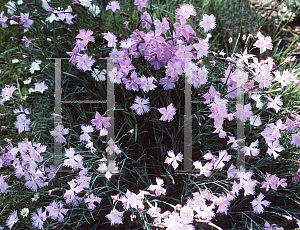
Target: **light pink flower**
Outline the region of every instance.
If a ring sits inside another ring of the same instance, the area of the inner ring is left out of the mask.
[[[252,204],[254,211],[255,214],[258,214],[263,213],[264,209],[263,206],[268,207],[271,202],[264,200],[263,202],[264,196],[262,193],[260,193],[257,198],[256,198],[251,202],[250,203]]]
[[[272,44],[272,40],[270,36],[264,37],[259,31],[258,36],[258,40],[254,43],[253,47],[254,46],[258,48],[260,48],[260,54],[266,51],[267,49],[272,50],[273,45]]]
[[[106,11],[110,9],[114,12],[118,9],[119,10],[120,10],[120,6],[118,1],[111,1],[111,3],[110,1],[106,7]]]
[[[204,27],[204,32],[209,32],[210,30],[215,28],[216,26],[215,20],[215,16],[212,14],[210,15],[204,14],[202,19],[200,23],[199,24],[203,29]]]
[[[173,117],[176,113],[175,110],[176,112],[176,107],[175,109],[172,103],[168,106],[167,107],[166,109],[165,107],[157,109],[162,115],[162,117],[158,120],[167,121],[167,119],[169,123],[173,118]]]
[[[172,164],[172,166],[174,169],[175,171],[179,165],[177,162],[177,161],[182,162],[183,156],[181,153],[178,153],[176,157],[173,150],[170,151],[166,152],[168,153],[168,157],[166,157],[165,162],[165,163],[170,164]]]
[[[122,221],[123,213],[125,212],[119,212],[115,207],[111,210],[110,214],[106,215],[107,218],[111,221],[111,225],[120,224],[124,223]]]

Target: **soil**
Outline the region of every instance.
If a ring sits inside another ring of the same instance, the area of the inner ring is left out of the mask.
[[[295,38],[297,38],[300,34],[300,19],[299,15],[298,17],[293,16],[289,22],[282,30],[280,33],[273,42],[273,45],[277,43],[279,40],[283,40],[280,44],[280,48],[284,47],[285,49],[289,47]],[[264,17],[271,12],[274,7],[278,4],[278,1],[273,1],[269,4],[265,6],[261,6],[268,1],[266,0],[247,0],[251,2],[250,8],[253,8],[255,6],[261,16]],[[300,60],[300,40],[298,37],[298,40],[294,43],[289,51],[289,52],[293,51],[297,53],[299,53],[291,56],[296,56],[296,61],[297,59],[299,64]],[[280,22],[280,19],[278,15],[278,6],[271,14],[268,18],[269,19],[277,19],[277,22]],[[275,28],[277,26],[275,22],[274,24]],[[282,25],[286,24],[282,22],[281,25]]]

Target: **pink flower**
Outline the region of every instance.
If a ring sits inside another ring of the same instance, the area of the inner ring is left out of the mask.
[[[169,106],[168,105],[166,109],[165,107],[157,109],[162,115],[162,117],[158,120],[167,121],[167,119],[169,123],[173,118],[174,114],[175,116],[176,107],[175,109],[172,103]]]
[[[83,44],[85,47],[88,43],[90,41],[94,43],[95,43],[95,38],[92,36],[93,32],[94,31],[88,30],[87,31],[84,29],[80,29],[79,32],[79,34],[75,37],[78,38],[82,39],[83,43]]]
[[[39,83],[35,83],[35,87],[34,91],[36,92],[40,92],[43,93],[44,91],[44,90],[48,89],[47,85],[43,82],[45,81]]]
[[[175,171],[179,165],[177,162],[177,161],[182,162],[183,156],[181,153],[178,153],[176,157],[173,150],[170,151],[166,152],[168,153],[168,157],[166,157],[165,162],[165,163],[170,164],[172,164],[172,166],[174,169]]]
[[[128,28],[129,21],[125,21],[123,24],[125,25],[125,28]]]
[[[133,2],[135,3],[133,4],[138,6],[138,9],[141,13],[142,9],[143,8],[145,8],[143,7],[148,8],[149,8],[148,4],[148,0],[136,0]]]
[[[89,197],[84,200],[86,202],[84,203],[89,203],[88,206],[88,208],[93,210],[96,206],[95,206],[94,202],[96,202],[100,203],[102,199],[98,197],[95,197],[95,195],[93,193],[89,195]]]
[[[135,110],[139,116],[150,111],[149,107],[145,104],[148,104],[149,102],[149,98],[145,99],[143,99],[138,96],[136,96],[135,102],[136,103],[132,105],[131,108]]]
[[[4,16],[4,12],[3,10],[0,14],[0,22],[2,26],[2,28],[4,28],[8,27],[6,23],[5,22],[7,21],[8,17]]]
[[[42,213],[42,208],[38,208],[37,210],[37,214],[36,212],[32,213],[32,219],[33,223],[32,221],[33,226],[39,229],[43,229],[43,224],[46,219],[47,219],[46,210],[43,212]]]
[[[10,187],[12,186],[8,186],[8,185],[5,181],[4,183],[5,180],[2,174],[0,177],[0,185],[1,193],[5,194],[8,192],[6,190]]]
[[[259,31],[258,36],[258,40],[254,43],[253,47],[254,46],[258,48],[260,48],[260,54],[266,51],[266,49],[272,50],[273,45],[272,44],[272,40],[270,36],[264,37]]]
[[[131,74],[131,79],[128,79],[124,78],[123,81],[125,84],[126,89],[129,90],[139,91],[139,88],[137,84],[138,81],[137,74],[134,70]],[[124,70],[127,71],[128,71],[128,69]],[[130,60],[129,58],[128,60]]]
[[[116,36],[108,31],[108,33],[102,33],[103,36],[104,34],[104,40],[105,38],[108,42],[108,47],[115,47],[116,45],[117,40],[117,36]]]
[[[12,229],[13,225],[18,221],[17,210],[15,210],[15,211],[11,213],[6,222],[6,226],[10,229]]]
[[[180,8],[175,11],[176,13],[176,18],[180,20],[180,21],[183,26],[186,22],[186,21],[191,15],[196,16],[196,12],[193,5],[189,4],[183,4]]]
[[[60,124],[58,124],[53,131],[50,132],[50,133],[54,138],[55,136],[55,141],[59,143],[66,143],[66,139],[61,135],[65,135],[69,133],[69,129],[68,128],[66,129]]]
[[[254,147],[258,147],[258,140],[255,140],[257,141],[251,143],[250,146],[250,147],[245,146],[244,145],[243,150],[245,154],[243,155],[248,156],[257,156],[259,153],[259,149]]]
[[[30,120],[28,117],[28,120],[25,114],[21,114],[17,116],[17,121],[14,123],[16,128],[17,128],[19,133],[22,133],[24,131],[30,131],[29,124],[30,124]]]
[[[22,23],[23,21],[23,26],[26,28],[30,28],[30,27],[33,23],[34,21],[30,19],[29,18],[29,13],[22,13],[20,14],[21,18],[20,19]]]
[[[201,39],[199,39],[199,43],[193,44],[193,46],[197,51],[197,59],[202,58],[204,56],[206,56],[207,58],[208,53],[209,45],[208,43]]]
[[[31,43],[31,40],[27,40],[29,39],[25,36],[23,36],[23,38],[21,40],[27,43],[25,44],[27,48],[28,46],[29,48],[29,44]]]
[[[17,89],[16,87],[12,85],[13,86],[6,86],[6,87],[2,89],[2,100],[1,98],[0,103],[2,106],[4,102],[9,100],[9,99],[13,97],[12,95],[15,90]]]
[[[48,212],[49,212],[49,217],[54,220],[57,219],[61,222],[63,222],[64,218],[64,216],[68,211],[68,209],[63,208],[63,204],[62,201],[59,201],[57,204],[56,201],[53,201],[50,205],[45,207]]]
[[[269,101],[267,105],[267,108],[271,108],[275,109],[275,110],[277,114],[280,109],[281,111],[281,107],[279,107],[283,105],[282,99],[281,101],[280,96],[279,94],[277,97],[276,95],[274,99],[273,100],[270,96],[266,96],[266,99],[267,97]]]
[[[300,132],[299,130],[297,134],[292,134],[292,139],[291,144],[295,145],[297,148],[300,146]]]
[[[125,212],[119,212],[115,207],[111,210],[110,214],[106,215],[107,218],[111,221],[111,225],[120,224],[124,223],[122,221],[123,213]]]
[[[164,183],[162,179],[158,178],[156,178],[156,181],[157,185],[150,185],[148,189],[148,190],[153,191],[155,191],[155,194],[156,196],[165,195],[166,191],[166,189],[162,187]]]
[[[152,21],[151,17],[149,13],[145,11],[142,15],[141,18],[142,22],[141,23],[141,28],[145,28],[149,30],[151,26],[152,22]]]
[[[111,1],[111,3],[110,1],[106,7],[106,11],[110,9],[114,12],[118,9],[119,10],[120,10],[120,6],[118,1]]]
[[[263,202],[264,196],[262,193],[260,193],[257,198],[256,198],[251,202],[250,203],[252,204],[254,211],[255,214],[258,214],[263,213],[264,209],[263,206],[268,207],[271,202],[264,200]]]
[[[233,39],[232,41],[232,37],[230,37],[228,41],[230,43],[232,43]]]
[[[79,154],[75,156],[74,157],[75,152],[74,148],[69,148],[71,149],[65,149],[66,153],[65,156],[69,158],[67,159],[65,159],[64,162],[64,166],[65,166],[69,167],[74,168],[78,166],[81,166],[83,164],[82,159],[83,161],[83,157]]]
[[[101,129],[109,127],[112,125],[109,123],[110,117],[105,117],[99,114],[97,110],[95,116],[95,117],[96,118],[91,120],[92,124],[95,125],[97,130],[103,130]]]
[[[215,28],[216,26],[215,20],[215,16],[212,14],[210,15],[204,14],[202,19],[200,23],[199,24],[203,29],[204,27],[204,32],[209,32],[210,30]]]
[[[130,58],[126,58],[125,61],[120,61],[120,67],[121,67],[119,71],[125,73],[126,75],[127,76],[130,70],[132,70],[136,69],[131,63],[131,62]],[[133,75],[134,79],[136,78],[135,75],[135,74]]]
[[[83,69],[85,71],[92,71],[91,67],[95,61],[95,60],[92,59],[92,56],[88,57],[88,55],[86,54],[81,55],[83,56],[79,56],[76,58],[77,62],[77,66],[79,69]]]
[[[195,169],[199,169],[200,171],[199,177],[200,176],[203,174],[205,177],[209,177],[211,175],[211,171],[213,168],[213,163],[207,162],[203,167],[201,161],[196,161],[192,164],[194,165]]]
[[[242,40],[245,40],[246,38],[245,34],[244,36],[243,34]]]
[[[80,141],[84,141],[83,140],[88,142],[90,139],[90,137],[88,133],[90,132],[94,132],[94,130],[92,126],[90,125],[81,125],[82,132],[85,134],[80,135]]]

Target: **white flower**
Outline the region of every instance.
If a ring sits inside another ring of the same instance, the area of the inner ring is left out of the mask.
[[[10,25],[14,25],[18,24],[16,21],[12,20],[10,20]]]
[[[23,0],[18,0],[17,3],[19,5],[23,4]]]
[[[38,197],[39,199],[39,194],[37,192],[37,195],[36,193],[32,199],[31,197],[32,201],[33,202],[37,201]]]
[[[21,214],[23,218],[27,216],[29,213],[29,209],[28,208],[24,208],[22,209],[20,214]]]
[[[252,93],[254,94],[251,94],[251,98],[256,101],[256,107],[260,109],[262,108],[263,104],[260,99],[261,95],[256,93]]]
[[[81,5],[86,7],[90,7],[91,5],[91,0],[79,0]]]
[[[209,33],[208,32],[206,39],[204,40],[207,44],[209,41],[209,39],[213,36]]]
[[[104,69],[100,72],[100,70],[96,68],[92,71],[92,74],[93,78],[97,81],[105,81],[106,79],[106,75],[107,71],[108,70]],[[98,68],[100,67],[98,66],[97,66]]]
[[[24,84],[30,84],[31,82],[31,78],[30,76],[27,80],[23,81]]]
[[[33,88],[29,88],[28,91],[30,95],[32,92],[34,92],[34,89]]]
[[[14,2],[13,1],[9,1],[5,6],[8,8],[7,11],[7,13],[13,15],[16,10],[16,6]]]
[[[42,0],[42,8],[43,6],[44,10],[46,10],[50,9],[50,7],[48,3],[49,0],[48,1],[46,0]]]
[[[89,7],[89,11],[91,12],[94,17],[98,16],[99,12],[100,14],[100,8],[96,5],[94,4]]]
[[[53,21],[59,21],[58,17],[53,13],[48,17],[47,17],[45,21],[47,22],[48,20],[51,24]],[[54,11],[55,13],[55,10]]]
[[[254,115],[256,116],[251,116],[250,119],[250,124],[256,126],[260,126],[262,123],[259,115]]]
[[[14,63],[18,63],[20,61],[17,59],[13,59],[12,61],[13,65]]]
[[[40,70],[40,66],[39,66],[42,62],[39,60],[35,60],[31,65],[30,72],[33,74],[35,70]]]
[[[53,41],[49,38],[45,39],[50,42]]]
[[[22,96],[22,100],[27,100],[25,99],[29,96]]]

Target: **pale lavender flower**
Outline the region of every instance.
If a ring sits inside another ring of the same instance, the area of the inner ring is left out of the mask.
[[[37,214],[36,212],[32,213],[31,217],[33,222],[32,221],[33,226],[39,229],[43,229],[43,226],[44,222],[47,218],[46,211],[42,212],[42,208],[38,208],[37,210]]]
[[[2,100],[1,98],[0,103],[2,106],[4,102],[10,100],[8,99],[12,98],[13,91],[14,92],[17,88],[14,86],[6,86],[6,87],[2,89]]]
[[[100,203],[102,199],[98,197],[94,197],[96,196],[92,193],[93,194],[90,194],[88,198],[85,199],[85,203],[89,203],[88,206],[88,208],[93,210],[96,206],[95,206],[94,202],[96,202]]]
[[[210,15],[204,14],[202,19],[200,23],[199,24],[204,30],[204,32],[207,32],[216,27],[215,18],[216,17],[212,14]]]
[[[110,9],[114,12],[118,9],[119,10],[120,10],[120,6],[118,1],[111,1],[111,3],[110,1],[106,7],[106,11]]]
[[[22,25],[26,28],[30,28],[30,27],[33,23],[34,21],[30,19],[29,18],[29,13],[22,13],[20,14],[21,18],[20,17],[21,22],[25,23]]]
[[[123,213],[125,212],[119,212],[115,207],[111,210],[110,214],[106,215],[107,218],[111,221],[111,225],[120,224],[124,223],[122,221]]]
[[[17,210],[15,210],[15,211],[11,213],[6,222],[6,226],[10,229],[12,229],[13,225],[18,221]]]
[[[79,34],[75,37],[78,38],[82,39],[84,45],[86,46],[88,43],[90,41],[94,43],[95,43],[95,38],[92,36],[93,32],[94,31],[88,30],[87,31],[84,29],[80,29],[79,32]]]
[[[172,166],[174,169],[175,171],[179,165],[177,162],[177,161],[182,162],[183,156],[181,153],[178,153],[176,157],[173,150],[170,151],[166,152],[168,153],[168,157],[166,157],[165,162],[165,163],[170,164],[172,164]]]
[[[148,190],[153,191],[155,191],[155,194],[156,196],[165,195],[166,191],[166,189],[162,187],[164,184],[163,180],[159,178],[156,178],[156,181],[157,185],[153,185],[151,184],[148,189]]]
[[[266,51],[267,49],[272,50],[273,45],[272,44],[272,40],[270,36],[264,37],[260,32],[259,30],[258,35],[258,40],[252,45],[258,48],[260,48],[260,54]]]
[[[102,33],[103,36],[104,34],[104,40],[105,38],[108,42],[108,47],[115,47],[116,45],[117,40],[117,36],[116,36],[108,31],[108,33]]]
[[[173,118],[174,114],[175,116],[176,107],[175,109],[172,103],[169,106],[168,105],[166,109],[165,107],[157,109],[162,115],[162,118],[161,116],[160,120],[165,121],[169,120],[167,121],[170,122]]]
[[[268,207],[271,202],[264,200],[263,202],[264,196],[262,193],[260,193],[257,198],[256,198],[251,202],[250,203],[252,204],[254,213],[257,214],[263,213],[264,210],[263,206]]]
[[[14,124],[16,128],[17,128],[19,133],[22,133],[24,131],[30,131],[29,125],[30,123],[30,121],[29,117],[28,120],[25,114],[21,114],[17,116],[17,120]]]
[[[78,165],[82,165],[82,163],[83,157],[79,154],[75,156],[74,157],[75,152],[74,148],[69,148],[71,149],[65,149],[66,153],[65,154],[66,157],[68,157],[68,159],[65,159],[64,162],[64,166],[70,167],[73,168],[77,167]]]
[[[150,111],[149,107],[147,105],[149,102],[149,98],[145,99],[143,99],[138,96],[136,96],[135,103],[136,104],[133,104],[130,108],[134,109],[136,111],[138,115],[143,115],[141,114],[146,113]]]
[[[96,112],[95,117],[96,118],[91,120],[92,124],[95,125],[97,130],[101,130],[103,129],[111,126],[110,122],[109,124],[110,117],[105,117],[99,114],[97,110]]]
[[[45,207],[46,209],[49,213],[49,217],[54,220],[57,219],[59,220],[57,221],[63,222],[64,218],[64,216],[68,211],[68,209],[63,208],[63,204],[62,201],[59,201],[57,204],[54,200],[50,205]]]
[[[6,23],[5,22],[7,21],[8,17],[4,16],[4,12],[3,10],[0,14],[0,22],[2,26],[2,28],[4,28],[8,27]]]
[[[48,89],[48,87],[45,83],[44,80],[43,82],[37,83],[35,83],[35,87],[34,91],[36,92],[40,92],[43,93],[44,91],[44,90]]]
[[[4,183],[5,180],[2,174],[0,177],[0,185],[1,193],[5,194],[8,192],[6,190],[10,187],[12,186],[8,186],[8,185],[5,181]]]
[[[27,48],[28,46],[29,48],[29,44],[31,43],[31,40],[27,40],[29,39],[24,35],[22,39],[21,40],[27,43],[25,44]]]
[[[295,145],[297,148],[300,146],[300,132],[299,130],[297,134],[292,134],[292,139],[291,144]]]
[[[88,55],[86,54],[81,55],[83,56],[77,56],[76,61],[77,59],[77,66],[79,69],[83,69],[85,71],[92,71],[91,67],[94,63],[96,61],[92,59],[92,56],[88,57]]]
[[[67,134],[69,133],[69,129],[68,128],[66,129],[60,124],[58,124],[53,131],[50,132],[50,133],[54,138],[55,136],[55,141],[59,143],[66,143],[66,139],[62,136]]]

